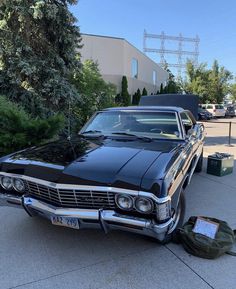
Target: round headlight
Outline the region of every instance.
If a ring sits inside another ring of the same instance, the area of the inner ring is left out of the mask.
[[[6,190],[11,190],[13,188],[12,179],[12,178],[6,176],[2,176],[4,177],[1,177],[1,186]]]
[[[116,202],[119,208],[123,210],[131,210],[133,207],[133,200],[130,196],[126,195],[117,195],[116,200]]]
[[[23,192],[25,189],[25,185],[23,180],[19,179],[14,179],[13,182],[13,186],[15,190],[19,192]]]
[[[135,206],[138,212],[139,211],[141,213],[151,213],[153,210],[153,203],[150,199],[144,198],[140,197],[142,198],[137,198],[135,202]]]

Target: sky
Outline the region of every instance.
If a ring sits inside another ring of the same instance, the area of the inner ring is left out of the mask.
[[[206,62],[209,67],[213,64],[214,59],[218,59],[219,64],[232,72],[236,76],[236,0],[173,0],[79,0],[78,4],[71,6],[70,10],[78,20],[77,24],[80,28],[81,33],[109,36],[124,38],[140,50],[143,51],[143,38],[144,28],[148,33],[157,34],[161,34],[162,30],[167,35],[177,36],[181,33],[184,37],[196,37],[197,34],[200,38],[198,63]],[[151,48],[160,48],[160,41],[147,40],[147,46]],[[178,44],[170,41],[166,41],[165,46],[170,49],[174,49],[178,48]],[[149,52],[148,56],[159,63],[160,57]],[[194,45],[189,43],[183,46],[183,50],[185,49],[194,50]],[[172,56],[167,56],[167,62],[177,62],[177,58]]]

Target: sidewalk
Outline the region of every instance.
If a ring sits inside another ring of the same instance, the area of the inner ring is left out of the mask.
[[[236,162],[235,160],[234,173],[223,177],[219,177],[208,174],[206,174],[207,156],[217,151],[233,154],[236,159],[236,146],[230,147],[223,145],[217,145],[215,146],[204,146],[204,169],[202,173],[196,174],[186,192],[186,198],[187,208],[186,221],[190,216],[197,215],[215,217],[227,221],[232,228],[236,229]],[[171,251],[175,255],[202,280],[208,285],[208,288],[223,289],[236,289],[236,258],[231,256],[225,255],[215,260],[206,260],[192,256],[185,252],[181,246],[173,244],[166,245]],[[236,251],[236,246],[234,246],[234,250]]]

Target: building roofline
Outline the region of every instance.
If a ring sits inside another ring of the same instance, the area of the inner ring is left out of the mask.
[[[108,38],[121,40],[125,40],[126,41],[124,38],[111,36],[101,35],[86,33],[81,33],[81,36],[85,35],[90,36],[92,36],[104,38]]]
[[[170,74],[165,70],[160,66],[160,65],[150,58],[143,52],[136,47],[124,38],[118,37],[109,36],[101,35],[91,34],[85,33],[81,33],[81,36],[85,35],[90,36],[98,37],[103,38],[115,39],[124,41],[134,48],[134,49],[138,50],[138,52],[142,54],[144,57],[148,59],[157,66],[168,74]]]

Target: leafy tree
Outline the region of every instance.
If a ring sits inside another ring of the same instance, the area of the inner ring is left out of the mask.
[[[131,102],[131,100],[130,96],[128,92],[128,82],[126,76],[124,76],[122,77],[121,92],[121,103],[126,106],[129,106]]]
[[[163,68],[168,72],[168,77],[167,84],[163,89],[163,83],[161,88],[160,86],[160,92],[156,93],[159,94],[157,93],[163,94],[161,93],[168,94],[180,93],[181,89],[178,83],[175,79],[175,77],[171,71],[168,67],[168,65],[165,61]]]
[[[224,96],[228,93],[229,89],[228,82],[232,78],[232,74],[227,70],[223,67],[220,67],[216,59],[213,63],[212,68],[210,71],[209,78],[210,83],[209,92],[209,96],[210,98],[215,100],[217,104],[218,103],[222,103]]]
[[[142,96],[144,96],[148,94],[146,88],[144,87],[142,91]]]
[[[26,110],[34,115],[45,115],[50,111],[62,111],[67,109],[69,101],[79,96],[69,80],[71,72],[80,68],[80,62],[77,56],[81,40],[79,28],[75,26],[75,19],[68,9],[68,4],[75,4],[77,0],[50,0],[46,1],[40,0],[0,0],[0,92],[6,94],[8,98],[23,105]]]
[[[182,87],[185,92],[198,94],[202,103],[210,102],[217,103],[221,103],[224,97],[229,91],[229,81],[232,77],[231,73],[223,67],[220,67],[217,61],[214,61],[211,69],[207,69],[206,64],[204,63],[197,66],[198,67],[194,66],[192,62],[188,61],[186,66],[187,78],[185,81],[182,81]]]
[[[234,83],[230,85],[229,90],[229,91],[231,95],[232,100],[235,104],[236,100],[236,83]]]
[[[80,100],[75,107],[73,107],[76,116],[77,128],[81,127],[95,111],[108,107],[111,107],[115,105],[116,86],[110,83],[106,83],[103,79],[100,73],[99,69],[98,64],[90,60],[86,60],[83,65],[81,72],[74,75],[73,83],[77,89],[80,95]]]
[[[7,154],[33,145],[37,145],[46,141],[54,137],[63,127],[64,123],[64,119],[62,115],[56,115],[43,119],[36,118],[36,119],[31,118],[23,109],[16,104],[9,101],[4,97],[0,95],[0,155]]]
[[[166,88],[167,93],[166,91],[166,93],[174,94],[176,93],[180,93],[181,91],[181,89],[178,83],[175,79],[175,77],[169,69],[167,69],[167,71],[169,74],[168,80]]]

